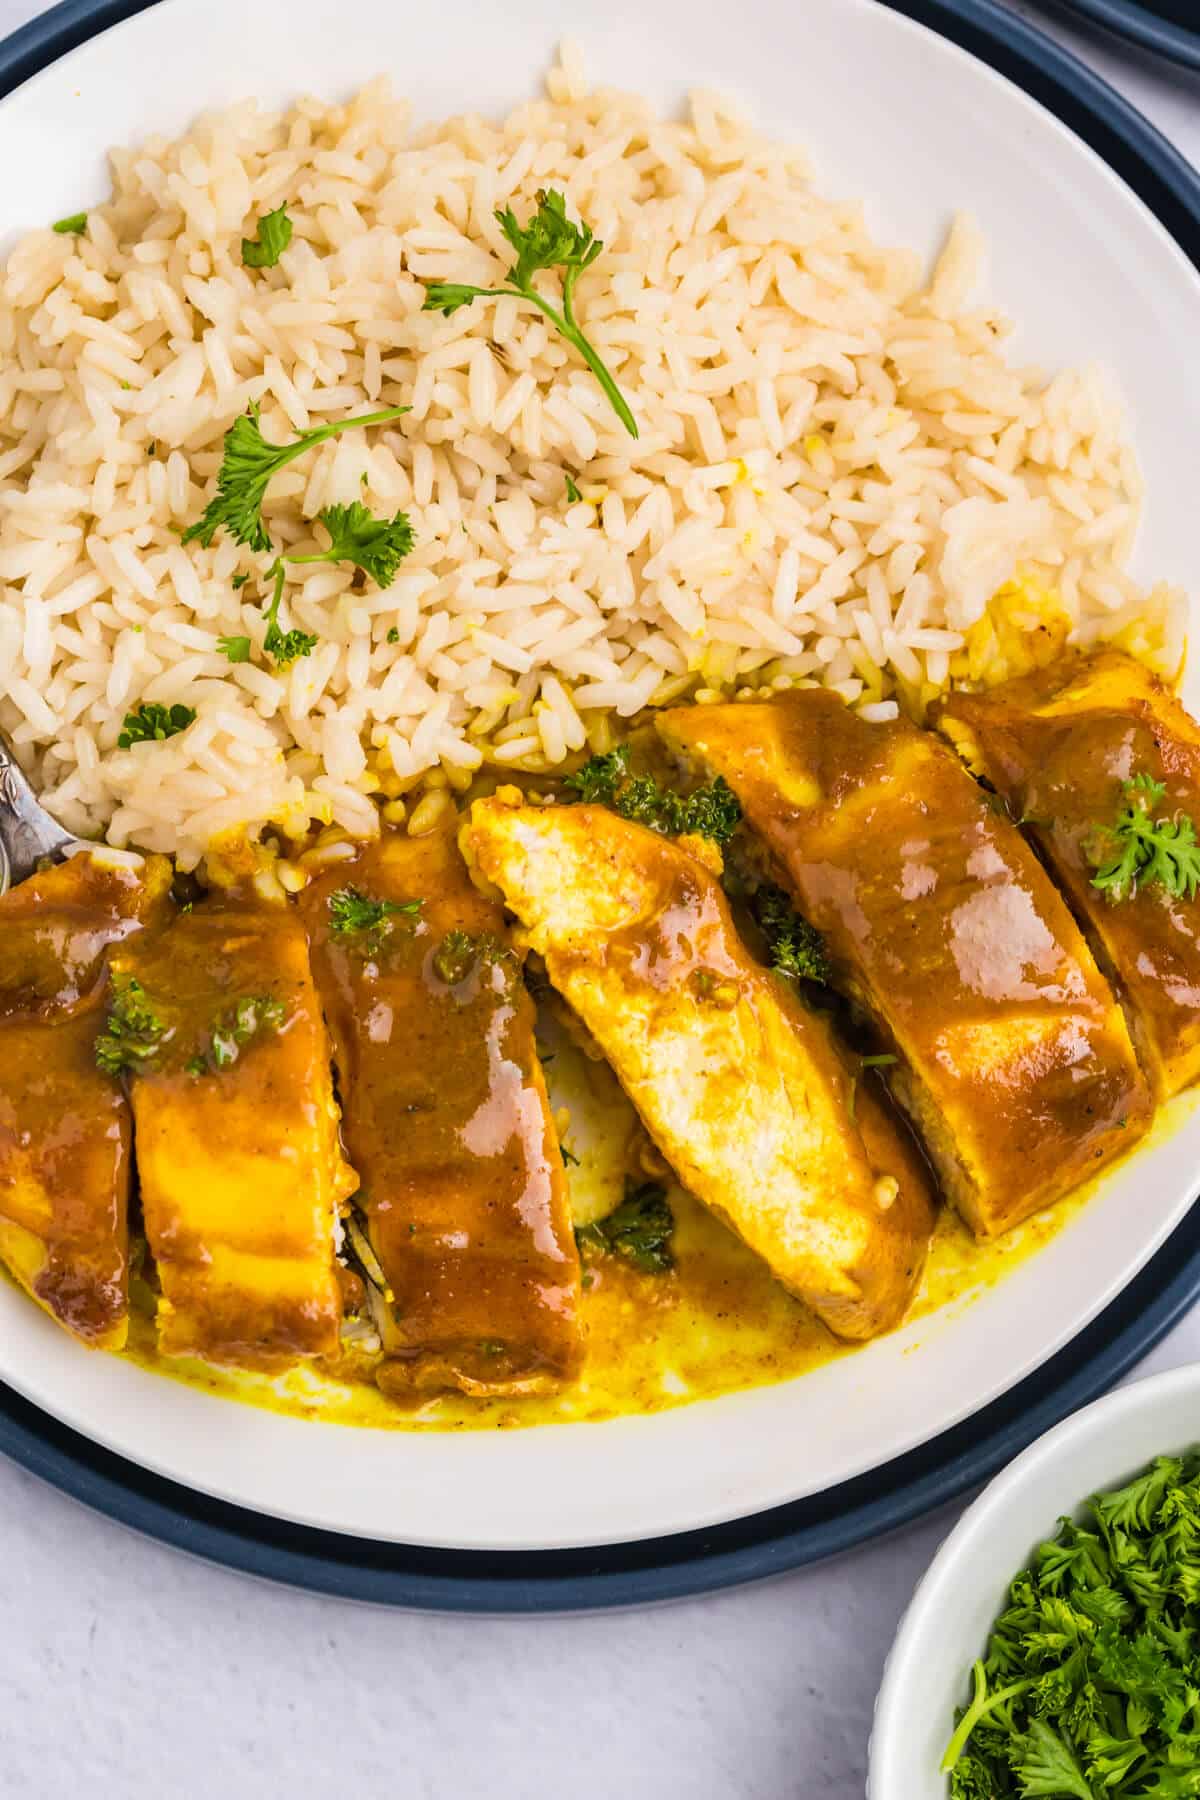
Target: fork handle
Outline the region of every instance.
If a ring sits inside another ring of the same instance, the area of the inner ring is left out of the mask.
[[[59,857],[77,840],[63,829],[39,803],[17,762],[10,743],[0,730],[0,894],[32,874],[42,859]]]

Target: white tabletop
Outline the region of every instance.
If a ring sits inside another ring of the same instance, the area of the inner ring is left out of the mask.
[[[849,1800],[862,1796],[871,1705],[887,1648],[913,1586],[954,1517],[950,1512],[827,1566],[752,1588],[659,1610],[591,1618],[510,1622],[408,1616],[294,1594],[214,1569],[136,1537],[0,1462],[0,1795],[32,1800],[85,1787],[92,1800],[209,1800],[302,1800],[359,1795],[402,1800],[527,1800],[550,1793],[572,1800]],[[1200,159],[1200,83],[1112,43],[1051,24],[1050,28],[1115,83],[1198,163]],[[1163,1343],[1141,1373],[1200,1356],[1200,1311]],[[25,0],[0,0],[0,33],[13,29],[37,10]]]

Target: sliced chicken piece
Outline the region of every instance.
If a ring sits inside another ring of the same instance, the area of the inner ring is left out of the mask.
[[[1069,912],[1020,834],[941,741],[905,722],[868,723],[827,690],[792,690],[768,702],[674,709],[659,720],[661,736],[679,755],[726,778],[802,913],[825,936],[837,985],[869,1014],[900,1058],[890,1084],[919,1127],[951,1199],[977,1234],[991,1237],[1047,1205],[1127,1148],[1146,1128],[1152,1107],[1122,1013]]]
[[[1097,870],[1113,847],[1104,830],[1130,801],[1124,784],[1141,775],[1162,783],[1164,792],[1150,810],[1163,817],[1181,813],[1200,826],[1200,728],[1160,679],[1120,651],[1109,650],[1069,660],[984,693],[954,695],[939,711],[937,722],[975,768],[987,777],[1029,831],[1088,934],[1100,961],[1125,999],[1139,1053],[1158,1097],[1166,1098],[1200,1077],[1200,900],[1173,896],[1155,882],[1138,882],[1123,899],[1093,885]]]
[[[119,1086],[98,1069],[93,1045],[104,1016],[100,1010],[105,957],[111,947],[161,917],[171,874],[166,861],[84,852],[31,877],[0,899],[0,1261],[57,1322],[91,1347],[121,1349],[128,1334],[128,1221],[131,1128],[128,1104]]]
[[[775,1275],[841,1336],[865,1339],[898,1323],[919,1277],[934,1217],[930,1189],[920,1157],[867,1076],[856,1082],[822,1018],[804,1006],[781,978],[754,960],[737,935],[718,881],[686,842],[673,843],[598,806],[531,807],[493,798],[475,804],[460,841],[477,876],[499,888],[557,987],[604,1051],[659,1148],[686,1185],[767,1262]]]
[[[580,1276],[562,1160],[534,1040],[534,1013],[500,907],[473,887],[451,834],[441,831],[421,838],[389,835],[313,883],[301,897],[320,990],[333,1036],[348,1150],[364,1182],[358,1206],[384,1282],[373,1303],[387,1357],[378,1374],[379,1385],[396,1396],[451,1387],[474,1395],[552,1391],[576,1372],[581,1359]]]
[[[224,897],[203,902],[161,934],[127,946],[111,960],[110,1019],[131,1016],[137,1048],[132,1060],[131,1091],[145,1230],[161,1283],[158,1326],[161,1351],[265,1371],[338,1349],[341,1306],[334,1251],[337,1208],[357,1184],[340,1151],[327,1036],[312,978],[304,925],[295,910]]]

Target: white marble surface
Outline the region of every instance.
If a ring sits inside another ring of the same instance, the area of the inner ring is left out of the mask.
[[[660,1610],[587,1619],[509,1622],[412,1617],[312,1598],[231,1576],[139,1539],[0,1461],[0,1794],[30,1800],[84,1786],[95,1800],[126,1800],[137,1792],[172,1800],[267,1800],[370,1793],[405,1800],[522,1800],[551,1791],[573,1800],[855,1800],[862,1794],[870,1711],[884,1656],[911,1589],[954,1516],[948,1513],[838,1562],[766,1585]],[[1050,28],[1094,64],[1200,163],[1200,82],[1052,20]],[[1200,1312],[1175,1331],[1142,1372],[1200,1356]],[[0,32],[12,29],[36,11],[23,0],[0,0]]]

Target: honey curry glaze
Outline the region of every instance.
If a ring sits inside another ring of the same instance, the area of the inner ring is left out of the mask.
[[[1119,652],[1107,651],[943,703],[931,726],[866,720],[825,689],[670,711],[537,791],[483,781],[429,830],[314,844],[298,894],[269,879],[270,845],[213,846],[201,881],[175,881],[165,859],[87,848],[0,896],[0,1266],[80,1345],[113,1351],[219,1394],[330,1421],[409,1429],[495,1428],[646,1412],[797,1375],[901,1324],[948,1316],[1068,1225],[1118,1158],[1173,1128],[1200,1067],[1199,733],[1165,685]]]

